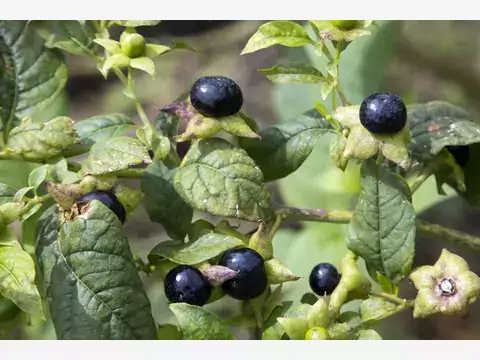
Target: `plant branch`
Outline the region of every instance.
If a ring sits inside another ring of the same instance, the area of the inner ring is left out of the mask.
[[[417,232],[424,236],[439,238],[441,239],[450,241],[459,244],[468,246],[475,250],[480,251],[480,238],[457,230],[441,226],[441,225],[430,223],[426,221],[417,219]]]
[[[331,223],[344,224],[349,223],[353,215],[353,211],[343,210],[302,209],[291,207],[280,207],[275,211],[276,215],[281,217],[282,221],[288,219],[298,221],[307,221]],[[466,245],[475,250],[480,251],[480,238],[466,233],[422,220],[417,219],[416,223],[417,229],[417,234],[424,236],[434,237],[460,244]]]

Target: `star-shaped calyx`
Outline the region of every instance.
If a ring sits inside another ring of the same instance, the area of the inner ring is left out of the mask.
[[[468,311],[468,305],[473,304],[480,296],[480,279],[476,274],[469,270],[469,266],[464,259],[444,249],[434,266],[423,266],[413,271],[409,277],[413,282],[418,291],[414,307],[414,318],[424,318],[434,314],[440,313],[450,315],[465,316]]]

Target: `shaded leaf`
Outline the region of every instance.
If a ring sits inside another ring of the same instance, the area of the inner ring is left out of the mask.
[[[129,244],[121,223],[113,212],[95,199],[89,205],[87,212],[73,220],[69,221],[60,226],[57,206],[50,208],[41,216],[37,242],[36,254],[43,274],[47,296],[49,300],[51,316],[59,339],[84,340],[104,339],[115,340],[156,339],[157,331],[151,312],[151,306],[134,263]]]
[[[192,146],[184,159],[185,166],[179,170],[174,179],[174,185],[177,192],[188,204],[197,209],[210,212],[211,214],[236,218],[249,221],[257,221],[270,216],[269,192],[263,184],[263,174],[255,163],[244,150],[236,148],[225,140],[217,138],[199,140]]]
[[[254,160],[261,169],[264,175],[265,181],[273,181],[287,176],[299,168],[311,153],[319,137],[324,134],[329,132],[333,132],[333,126],[315,109],[311,109],[300,116],[296,119],[264,130],[260,132],[261,140],[240,139],[240,144]]]
[[[5,68],[0,85],[0,123],[8,130],[14,122],[26,116],[33,116],[40,110],[51,104],[56,97],[64,87],[67,80],[67,68],[58,54],[46,48],[43,40],[26,21],[1,20],[0,25],[0,61]]]
[[[175,241],[165,241],[160,243],[153,248],[148,256],[149,260],[152,262],[160,260],[164,258],[178,264],[192,265],[201,263],[217,256],[230,249],[244,245],[243,241],[237,238],[222,234],[212,232],[204,235],[197,239],[197,240],[186,243]]]
[[[273,82],[279,84],[291,83],[300,84],[316,84],[328,81],[319,70],[309,64],[301,63],[293,63],[286,65],[277,65],[269,69],[263,69],[258,71]]]
[[[409,149],[412,157],[421,162],[427,162],[439,153],[445,146],[454,145],[468,145],[480,142],[480,125],[472,121],[468,113],[461,108],[446,102],[438,101],[433,101],[425,104],[415,104],[407,107],[408,115],[408,125],[412,137]]]
[[[207,310],[200,307],[183,303],[170,304],[170,308],[176,317],[183,334],[183,340],[234,340],[233,336],[221,319],[211,313]]]
[[[92,29],[77,20],[58,20],[54,21],[50,20],[44,20],[42,21],[33,21],[32,24],[40,35],[46,40],[45,45],[50,48],[57,48],[66,51],[75,55],[89,55],[93,54],[93,42],[95,35]]]
[[[143,202],[150,219],[161,224],[169,236],[174,239],[183,239],[188,231],[193,215],[193,209],[183,201],[183,200],[176,192],[173,185],[173,180],[179,168],[169,169],[163,164],[158,162],[149,165],[145,170],[142,176],[141,187],[144,194]]]
[[[394,173],[389,172],[379,166],[372,159],[363,163],[361,168],[362,184],[362,190],[352,219],[350,223],[347,239],[347,245],[350,250],[364,259],[371,272],[376,270],[392,281],[397,282],[409,273],[414,258],[415,220],[415,211],[411,203],[411,195],[407,184],[402,178]]]
[[[91,148],[89,156],[83,164],[82,169],[85,174],[100,175],[125,170],[134,165],[147,164],[152,162],[148,153],[148,149],[137,139],[123,136],[119,136],[98,142]]]

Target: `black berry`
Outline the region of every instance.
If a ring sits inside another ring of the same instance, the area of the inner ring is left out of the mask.
[[[453,156],[458,165],[463,168],[467,165],[469,158],[469,146],[446,146],[447,149]]]
[[[340,280],[341,276],[333,265],[328,263],[320,263],[315,266],[312,270],[309,277],[309,284],[313,292],[320,296],[329,295],[334,291]]]
[[[164,284],[165,295],[170,302],[175,303],[181,302],[199,306],[203,306],[208,300],[211,294],[211,286],[202,273],[197,269],[193,267],[185,265],[180,265],[170,270],[165,279]]]
[[[194,108],[204,116],[213,117],[222,117],[235,114],[240,110],[243,104],[243,95],[239,86],[232,80],[226,77],[220,76],[206,76],[198,79],[192,86],[190,94],[190,100]]]
[[[359,113],[361,124],[369,131],[374,134],[395,134],[401,131],[405,126],[407,119],[407,111],[405,105],[400,97],[391,93],[376,93],[367,97],[361,104]]]
[[[231,297],[238,300],[246,300],[256,298],[264,292],[267,286],[267,277],[263,258],[254,250],[247,248],[240,249],[235,249],[225,252],[219,262],[219,265],[224,266],[236,271],[240,273],[233,279],[227,281],[222,284],[223,290]]]
[[[126,218],[126,212],[124,207],[112,191],[107,191],[97,190],[87,194],[78,200],[77,203],[88,202],[86,201],[97,200],[103,203],[107,207],[114,212],[122,223],[123,224]]]

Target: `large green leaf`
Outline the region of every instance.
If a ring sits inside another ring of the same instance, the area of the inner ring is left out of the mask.
[[[222,320],[205,309],[200,307],[183,303],[175,303],[170,305],[171,310],[177,318],[180,327],[182,331],[184,340],[234,340],[234,337]]]
[[[141,188],[144,194],[143,202],[146,210],[151,220],[162,224],[167,233],[171,238],[178,239],[183,239],[187,233],[193,216],[193,209],[185,203],[175,190],[173,184],[173,179],[179,168],[169,169],[162,163],[158,162],[149,165],[143,174],[141,184]]]
[[[249,221],[257,221],[270,215],[269,193],[263,183],[263,175],[260,169],[244,150],[236,148],[225,140],[218,138],[198,140],[191,148],[185,158],[186,166],[180,169],[175,176],[174,183],[175,189],[184,200],[193,207],[217,215],[236,218]]]
[[[250,38],[241,54],[248,54],[277,44],[289,47],[297,47],[314,43],[302,26],[292,21],[281,20],[279,21],[271,21],[260,26],[255,34]]]
[[[443,147],[453,145],[468,145],[480,142],[480,124],[474,122],[466,111],[461,108],[446,102],[440,101],[433,101],[425,104],[416,104],[408,106],[408,123],[411,133],[410,153],[412,157],[421,162],[427,162],[437,155],[441,151]]]
[[[264,175],[265,181],[273,181],[285,177],[298,169],[310,154],[320,136],[328,132],[333,132],[333,126],[315,109],[311,109],[292,121],[269,128],[260,132],[262,140],[240,138],[240,144],[254,160],[261,169]]]
[[[43,37],[46,41],[45,46],[52,48],[58,48],[76,55],[92,55],[95,35],[91,28],[77,20],[59,20],[55,21],[49,20],[44,20],[40,21],[33,21],[32,25],[34,26],[39,35]]]
[[[57,206],[50,208],[41,216],[36,252],[43,275],[52,319],[59,339],[85,340],[106,339],[115,340],[156,339],[156,328],[151,312],[151,304],[145,293],[132,256],[128,241],[121,224],[115,214],[98,201],[94,200],[84,214],[71,221],[66,221],[57,232],[59,222]]]
[[[232,248],[244,245],[244,243],[241,239],[223,234],[211,232],[202,236],[197,239],[186,244],[182,242],[174,241],[165,241],[160,243],[153,248],[148,256],[150,261],[166,259],[179,264],[193,265],[206,261],[215,257]]]
[[[62,90],[67,80],[67,68],[58,54],[46,48],[43,39],[38,35],[27,21],[13,21],[1,20],[0,25],[0,63],[5,68],[5,72],[0,72],[0,124],[8,130],[17,120],[27,116],[33,116],[36,112],[49,105]]]
[[[86,174],[99,175],[125,170],[132,166],[141,164],[152,163],[148,153],[148,149],[137,139],[123,136],[119,136],[98,142],[91,148],[89,156],[83,164],[82,169]]]
[[[79,121],[74,124],[74,128],[81,140],[81,143],[75,151],[78,153],[86,152],[97,142],[111,138],[124,135],[129,130],[134,128],[135,124],[128,116],[118,113],[110,114],[96,116]]]
[[[35,284],[35,265],[32,258],[19,244],[13,231],[8,228],[4,228],[1,232],[0,237],[0,293],[5,297],[13,301],[22,310],[32,315],[43,317],[42,302],[37,288]]]
[[[347,245],[350,250],[364,259],[370,270],[379,272],[391,280],[397,282],[410,272],[415,250],[415,211],[411,202],[411,195],[407,183],[397,174],[387,171],[372,160],[363,162],[361,170],[362,182],[362,191],[358,200],[354,215],[350,223],[347,239]]]
[[[25,121],[11,131],[8,141],[3,151],[8,155],[15,155],[31,161],[40,161],[52,158],[58,156],[65,150],[77,143],[79,140],[73,128],[73,120],[67,117],[58,117],[45,123],[41,123],[29,121]]]

